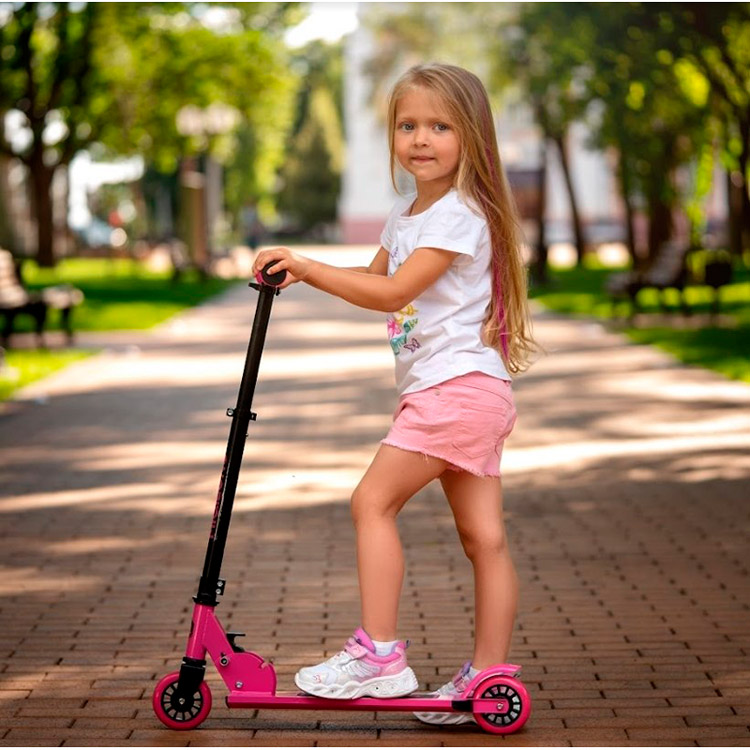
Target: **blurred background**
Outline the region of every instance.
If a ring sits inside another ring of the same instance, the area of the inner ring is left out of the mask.
[[[254,249],[263,244],[377,246],[381,227],[396,194],[390,183],[384,116],[388,88],[411,64],[433,60],[459,64],[479,74],[492,97],[502,158],[522,214],[534,297],[554,310],[606,319],[642,341],[654,343],[732,376],[750,380],[750,198],[747,185],[750,145],[750,3],[70,3],[0,3],[0,246],[12,260],[15,277],[29,295],[66,283],[83,293],[74,313],[79,331],[153,325],[165,316],[111,315],[112,305],[134,300],[148,288],[154,300],[180,306],[216,292],[226,280],[247,277]],[[20,314],[11,322],[15,333],[31,332],[35,324]],[[0,281],[0,315],[15,303],[4,300]]]

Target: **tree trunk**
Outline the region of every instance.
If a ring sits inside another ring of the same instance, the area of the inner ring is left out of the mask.
[[[16,254],[20,249],[10,202],[10,196],[9,173],[11,165],[11,158],[4,150],[0,150],[0,247]],[[6,110],[0,107],[0,140],[5,146],[5,120]]]
[[[19,252],[19,248],[9,199],[10,193],[8,178],[8,174],[11,162],[10,158],[0,153],[0,248],[8,250],[15,254]]]
[[[739,123],[741,148],[738,158],[738,167],[740,178],[740,183],[738,187],[740,191],[740,254],[744,248],[750,247],[750,196],[748,192],[748,162],[750,158],[748,151],[750,147],[750,118],[742,118]]]
[[[622,201],[625,208],[625,241],[633,268],[638,268],[639,262],[638,253],[635,246],[635,211],[633,208],[633,202],[630,198],[630,178],[627,172],[628,167],[620,163],[620,168],[618,171],[620,178],[620,189],[622,193]]]
[[[625,213],[625,217],[626,247],[630,257],[633,269],[639,269],[640,261],[637,251],[635,236],[635,212],[631,198],[631,173],[622,147],[618,147],[617,156],[616,178],[618,182],[621,197],[623,202]]]
[[[542,137],[540,151],[540,165],[538,175],[537,189],[538,193],[536,222],[538,227],[534,266],[534,278],[538,284],[543,285],[547,283],[547,271],[548,249],[546,241],[545,215],[546,211],[546,177],[547,169],[546,138]]]
[[[40,149],[31,155],[30,176],[32,188],[32,204],[34,211],[37,228],[37,261],[40,267],[54,267],[56,260],[54,244],[53,217],[53,209],[51,191],[51,185],[55,170],[45,165],[43,161],[43,151]]]
[[[629,195],[625,194],[623,200],[625,211],[626,246],[631,259],[633,269],[638,268],[639,260],[636,250],[635,235],[635,213]]]
[[[572,176],[569,163],[568,154],[564,133],[553,136],[554,143],[556,143],[559,151],[562,168],[570,203],[571,217],[571,221],[573,226],[577,256],[577,265],[582,265],[585,253],[585,244],[575,190],[572,181]]]
[[[648,258],[650,263],[655,258],[661,246],[671,237],[673,225],[672,218],[672,205],[667,203],[657,192],[653,191],[648,200],[648,215],[649,219],[648,238]]]
[[[729,249],[731,254],[738,257],[742,255],[742,223],[741,219],[742,209],[742,188],[739,184],[739,176],[737,171],[730,168],[726,173],[727,183],[727,207],[728,237]]]

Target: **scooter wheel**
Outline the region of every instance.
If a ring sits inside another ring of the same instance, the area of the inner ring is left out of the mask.
[[[507,708],[496,713],[481,713],[475,712],[473,715],[479,726],[489,733],[498,734],[509,734],[517,731],[526,723],[531,711],[531,699],[525,686],[517,679],[507,676],[498,676],[489,678],[478,685],[474,693],[474,698],[491,699],[497,699],[499,703],[506,704]]]
[[[209,714],[212,704],[212,698],[210,688],[206,682],[202,681],[198,689],[191,695],[182,695],[178,692],[179,672],[174,672],[164,677],[155,687],[152,700],[153,709],[158,719],[167,727],[177,730],[187,730],[195,728],[201,724]]]

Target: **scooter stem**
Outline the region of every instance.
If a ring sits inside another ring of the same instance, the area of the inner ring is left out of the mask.
[[[215,507],[202,575],[199,583],[198,592],[194,599],[196,603],[211,606],[217,606],[219,596],[223,594],[224,582],[219,579],[245,443],[250,421],[255,421],[256,416],[251,409],[263,349],[274,297],[278,292],[275,287],[262,284],[253,286],[259,290],[259,295],[236,407],[226,411],[232,420],[228,444]]]

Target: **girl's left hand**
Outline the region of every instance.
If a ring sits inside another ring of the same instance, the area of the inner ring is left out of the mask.
[[[260,272],[269,262],[276,261],[267,271],[272,274],[285,269],[288,273],[287,278],[281,288],[300,280],[304,280],[310,265],[311,261],[294,253],[287,248],[279,246],[265,249],[259,252],[254,261],[253,270],[254,275]]]

